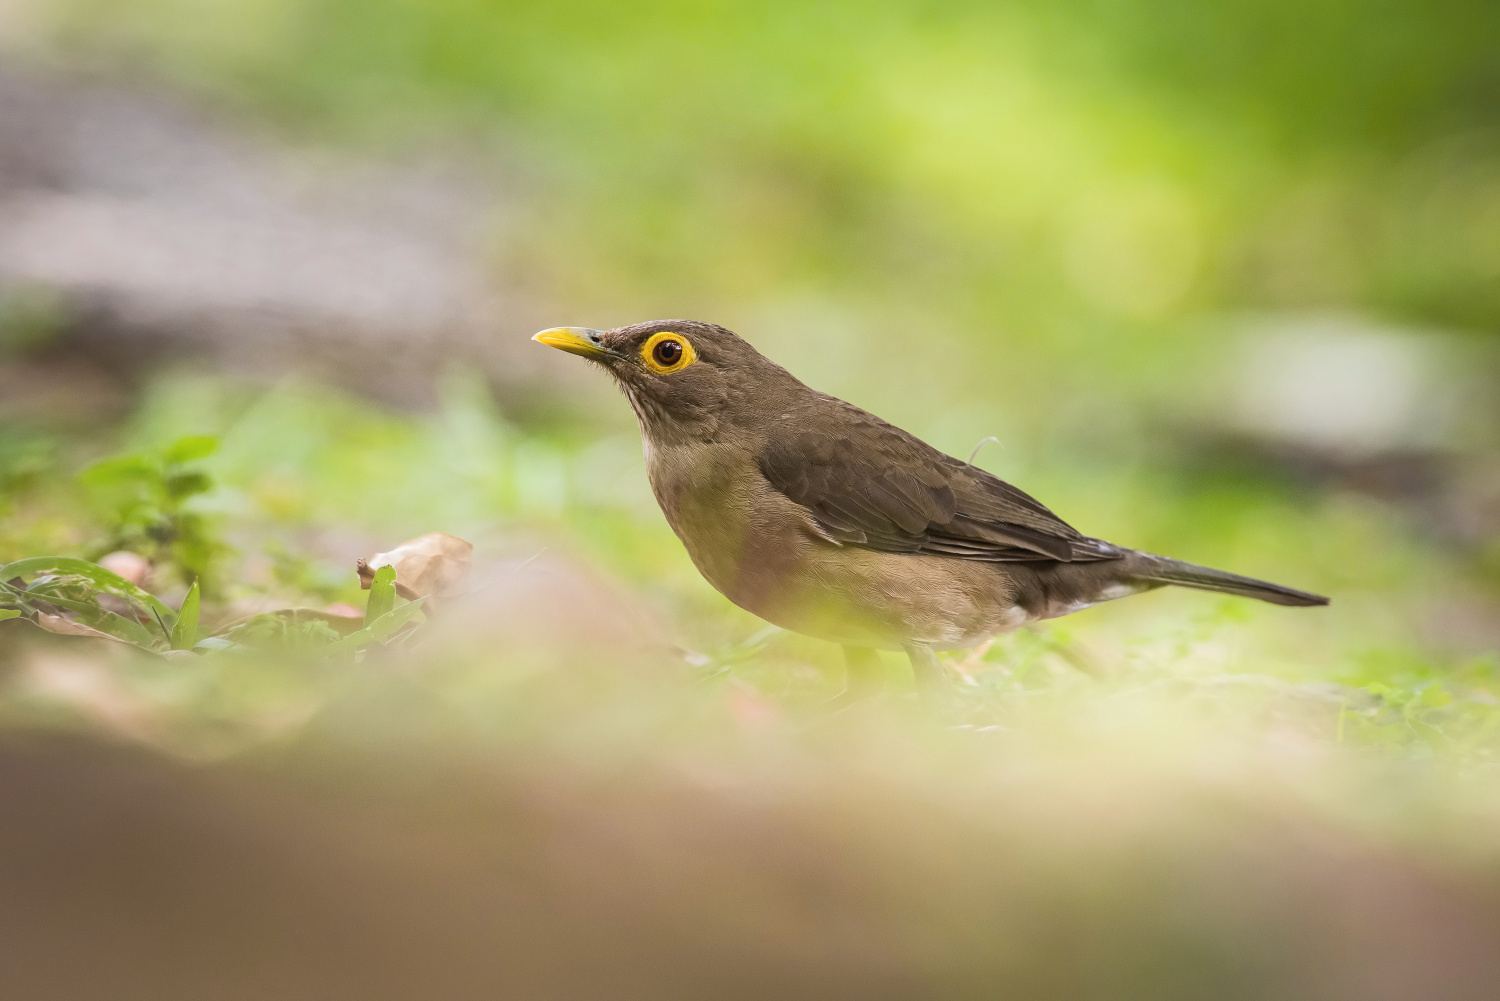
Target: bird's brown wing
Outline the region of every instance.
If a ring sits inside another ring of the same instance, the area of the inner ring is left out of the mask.
[[[816,405],[781,415],[756,461],[762,474],[773,487],[811,512],[820,531],[832,541],[886,552],[943,554],[980,561],[1084,561],[1119,558],[1125,551],[1100,540],[1086,538],[1029,495],[986,472],[936,450],[915,437],[859,409],[830,397],[820,397]]]

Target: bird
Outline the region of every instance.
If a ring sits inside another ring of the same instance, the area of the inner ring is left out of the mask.
[[[730,601],[776,626],[842,645],[847,679],[844,696],[861,697],[879,686],[878,650],[905,651],[919,692],[941,693],[950,680],[934,651],[968,648],[1021,626],[1169,584],[1236,595],[1287,606],[1326,606],[1326,597],[1129,548],[1084,535],[1024,491],[839,398],[814,390],[723,325],[670,318],[614,328],[554,327],[536,333],[532,340],[595,362],[609,373],[627,398],[639,423],[649,484],[667,521],[704,578]]]

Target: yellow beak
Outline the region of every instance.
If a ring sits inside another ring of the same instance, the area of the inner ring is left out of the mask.
[[[600,339],[602,332],[591,328],[577,327],[554,327],[539,332],[533,336],[533,340],[560,350],[596,360],[615,357],[615,352],[604,346]]]

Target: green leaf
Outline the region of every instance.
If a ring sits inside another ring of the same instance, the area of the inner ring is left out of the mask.
[[[215,452],[220,444],[217,437],[205,435],[182,437],[166,449],[164,457],[167,464],[182,464],[205,458]]]
[[[1421,697],[1422,701],[1428,706],[1436,708],[1446,706],[1454,700],[1452,694],[1440,685],[1433,685],[1423,690]]]
[[[102,460],[86,468],[78,474],[81,482],[88,486],[99,488],[107,488],[125,485],[136,485],[152,482],[160,476],[160,469],[145,456],[131,455]]]
[[[98,589],[126,599],[155,614],[167,636],[177,615],[156,597],[102,566],[80,559],[48,556],[23,559],[0,568],[0,579],[9,580],[19,577],[25,578],[40,574],[68,575],[79,578]]]
[[[222,625],[214,635],[222,637],[230,637],[238,635],[247,627],[257,622],[266,623],[272,620],[285,624],[293,624],[317,621],[326,625],[341,638],[362,627],[359,620],[352,617],[335,615],[318,609],[302,607],[293,607],[254,614]]]
[[[395,633],[411,620],[423,604],[426,598],[420,598],[395,608],[376,619],[368,626],[355,632],[332,644],[327,649],[328,653],[351,653],[370,643],[382,641]]]
[[[155,649],[159,644],[159,638],[140,623],[104,609],[94,602],[67,598],[51,593],[46,593],[40,597],[47,602],[78,613],[85,624],[93,628],[146,649]]]
[[[3,621],[21,616],[22,613],[18,610],[10,609],[0,609],[0,621]]]
[[[224,634],[224,638],[246,648],[287,652],[304,651],[321,651],[339,640],[339,634],[320,618],[308,618],[297,614],[297,610],[279,610],[254,616]]]
[[[391,636],[416,615],[426,598],[419,598],[391,610],[366,627],[377,641],[382,641]]]
[[[206,474],[194,471],[175,474],[165,477],[163,481],[163,486],[170,498],[177,501],[183,500],[189,497],[206,492],[212,488],[212,482]]]
[[[324,649],[338,642],[356,628],[358,620],[310,608],[286,608],[256,614],[222,627],[210,643],[208,639],[198,641],[197,647],[220,649],[226,644],[239,649],[271,649],[283,651],[312,651],[321,653]]]
[[[200,599],[199,582],[195,579],[184,598],[171,633],[170,644],[172,650],[191,650],[198,642],[198,626]]]
[[[365,617],[366,628],[393,610],[396,595],[395,591],[396,569],[391,566],[384,566],[376,569],[370,590]]]

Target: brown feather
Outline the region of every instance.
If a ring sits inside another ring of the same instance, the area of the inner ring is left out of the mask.
[[[1035,499],[985,471],[940,452],[919,439],[843,401],[809,390],[795,403],[779,433],[768,437],[756,458],[757,467],[773,487],[810,511],[829,539],[892,553],[940,553],[965,559],[995,562],[1054,560],[1065,562],[1119,559],[1125,552],[1100,540],[1086,538]]]

